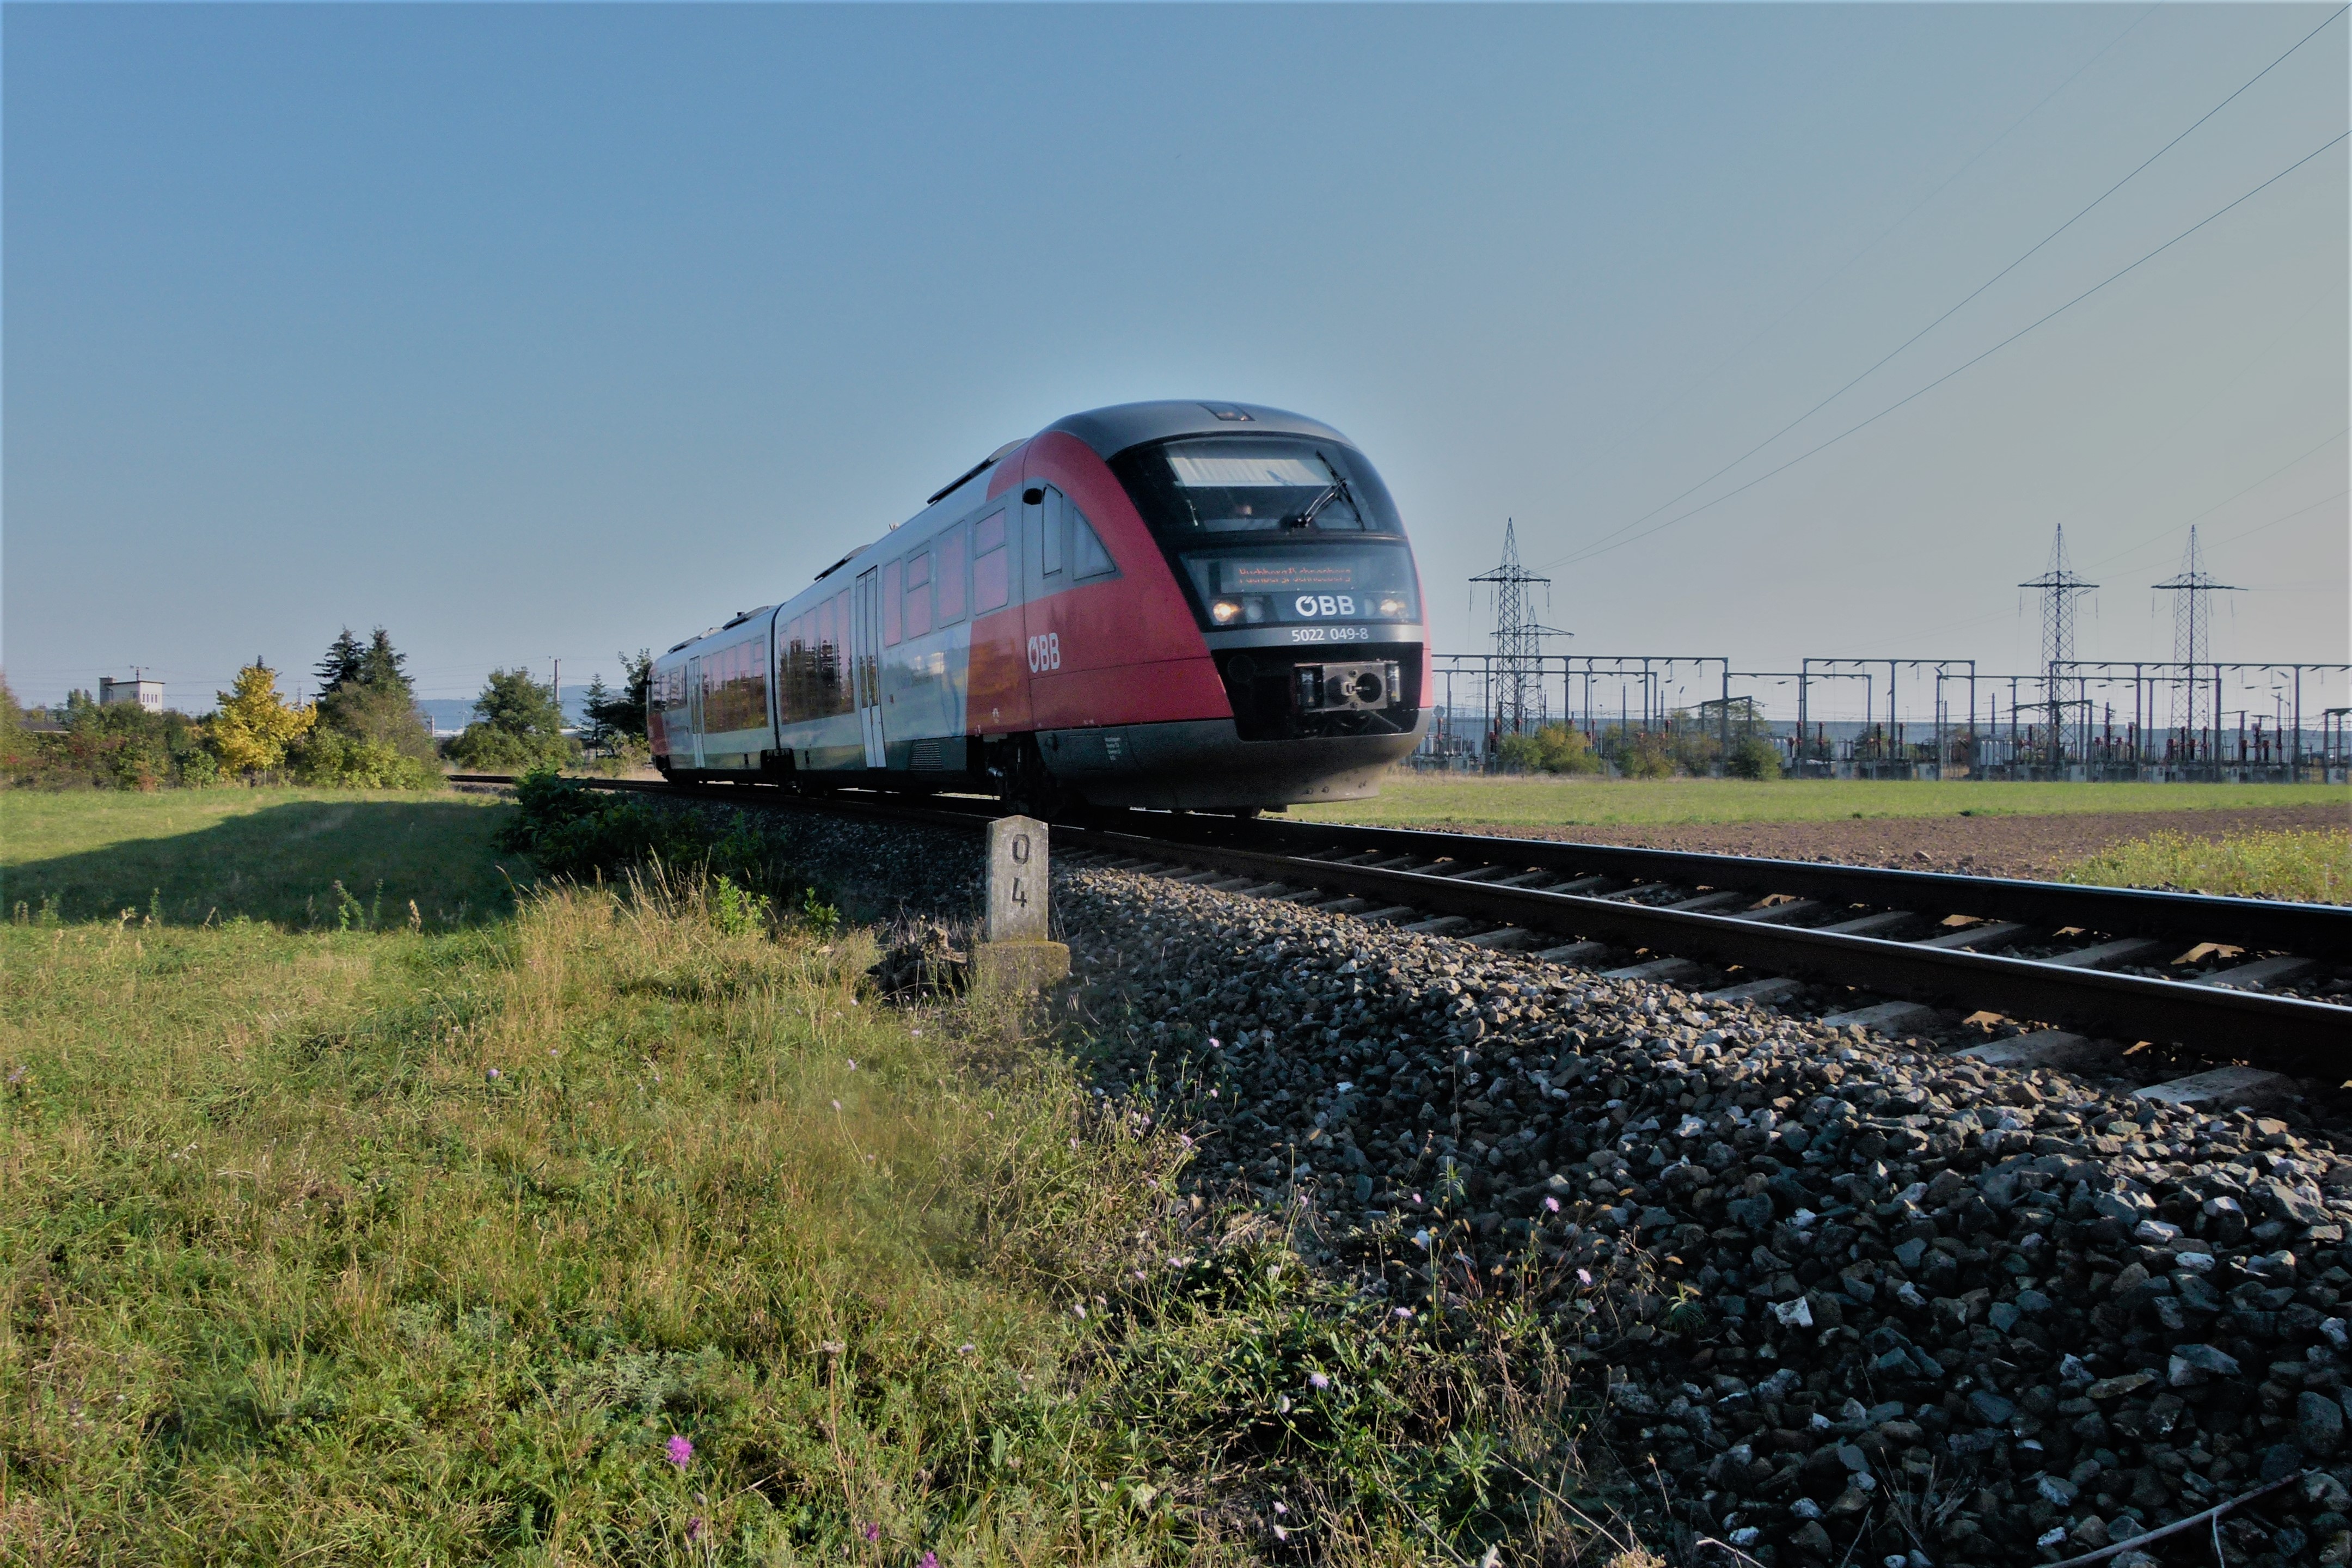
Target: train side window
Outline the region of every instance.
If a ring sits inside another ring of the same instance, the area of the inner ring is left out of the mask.
[[[1066,498],[1057,489],[1047,488],[1043,507],[1043,533],[1041,555],[1041,574],[1052,579],[1064,572],[1066,553],[1065,542],[1068,528],[1069,505]]]
[[[902,640],[902,623],[900,599],[901,564],[894,560],[883,565],[880,575],[880,590],[883,646],[895,646]]]
[[[834,598],[835,658],[831,709],[835,714],[852,711],[855,702],[852,654],[850,650],[851,590],[845,588]]]
[[[908,559],[905,568],[904,620],[905,637],[911,638],[926,635],[932,627],[932,587],[933,554],[926,550]]]
[[[1081,581],[1115,573],[1117,565],[1084,513],[1072,503],[1069,508],[1071,519],[1072,542],[1070,555],[1073,578]]]
[[[966,608],[966,529],[961,523],[946,531],[936,542],[937,563],[934,569],[937,624],[942,627],[957,624],[964,618]]]
[[[1005,511],[1000,509],[974,523],[973,546],[973,607],[976,614],[1003,609],[1011,600],[1011,554],[1008,544]]]

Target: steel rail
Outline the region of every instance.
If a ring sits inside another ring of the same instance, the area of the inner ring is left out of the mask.
[[[1167,836],[1289,854],[1384,852],[1543,869],[1562,875],[1596,874],[1694,888],[1818,898],[1833,903],[2011,921],[2050,929],[2078,928],[2121,936],[2155,936],[2291,952],[2301,957],[2342,962],[2352,958],[2352,907],[2147,890],[1497,836],[1346,826],[1194,819]]]
[[[1149,859],[1177,858],[1298,889],[1321,890],[1612,943],[1837,984],[1931,1005],[1987,1008],[2042,1022],[2076,1025],[2106,1035],[2189,1046],[2278,1070],[2343,1079],[2352,1068],[2352,1010],[2323,1003],[2114,973],[2037,961],[1759,922],[1725,915],[1646,907],[1592,896],[1466,881],[1443,874],[1341,864],[1319,858],[1102,830],[1056,828],[1062,842]]]
[[[1507,865],[1548,871],[1894,908],[1919,906],[1929,920],[1955,913],[2111,935],[2156,935],[2333,958],[2352,950],[2351,909],[1534,839],[1136,812],[1116,826],[1055,825],[1061,844],[1152,862],[1187,863],[1302,890],[1321,891],[1823,983],[1934,1005],[1995,1011],[2113,1037],[2159,1042],[2208,1057],[2340,1081],[2352,1075],[2352,1009],[2324,1003],[2000,955],[1524,887],[1504,887],[1435,871],[1354,864],[1328,858],[1381,852],[1473,866]],[[584,787],[755,808],[793,809],[969,832],[1004,809],[979,797],[913,805],[898,797],[842,794],[805,796],[760,786],[576,779]],[[511,785],[509,776],[466,774],[452,782]]]

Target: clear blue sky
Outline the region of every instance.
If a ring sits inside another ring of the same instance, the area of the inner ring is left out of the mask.
[[[303,672],[341,626],[388,626],[430,696],[470,696],[489,667],[564,659],[566,683],[793,589],[992,447],[1076,408],[1166,395],[1259,400],[1330,419],[1387,475],[1416,540],[1440,647],[1466,647],[1486,625],[1464,580],[1494,562],[1509,515],[1531,563],[1559,562],[1547,616],[1581,652],[1725,651],[1759,668],[1807,654],[1954,656],[2030,668],[2035,626],[2014,584],[2041,569],[2056,522],[2102,592],[2082,618],[2085,656],[2166,657],[2171,624],[2149,594],[2199,518],[2213,571],[2247,586],[2214,635],[2219,658],[2347,658],[2347,167],[2341,143],[2117,282],[1862,432],[1664,531],[1570,561],[1755,447],[2007,266],[2330,16],[2312,6],[1197,7],[9,6],[5,27],[5,662],[21,696],[42,700],[143,664],[194,710],[250,657]],[[2276,174],[2347,129],[2348,18],[2341,18],[2089,215],[1851,392],[1644,528],[1742,484],[1927,384]]]

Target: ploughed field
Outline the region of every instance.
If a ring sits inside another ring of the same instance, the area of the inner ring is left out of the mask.
[[[2340,786],[2074,784],[1905,782],[1590,781],[1418,775],[1401,771],[1386,779],[1376,800],[1298,809],[1302,819],[1507,834],[1695,851],[2053,879],[2118,846],[2166,832],[2202,840],[2283,833],[2352,832],[2352,791]]]

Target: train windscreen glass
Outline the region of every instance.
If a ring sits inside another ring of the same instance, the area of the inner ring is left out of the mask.
[[[1200,534],[1284,531],[1354,533],[1401,533],[1392,501],[1378,476],[1360,453],[1336,443],[1263,436],[1182,439],[1129,450],[1111,462],[1149,523],[1164,537],[1178,539]]]
[[[1183,552],[1181,558],[1212,627],[1363,621],[1417,622],[1420,618],[1412,563],[1406,548],[1400,543],[1324,543],[1290,548]]]

